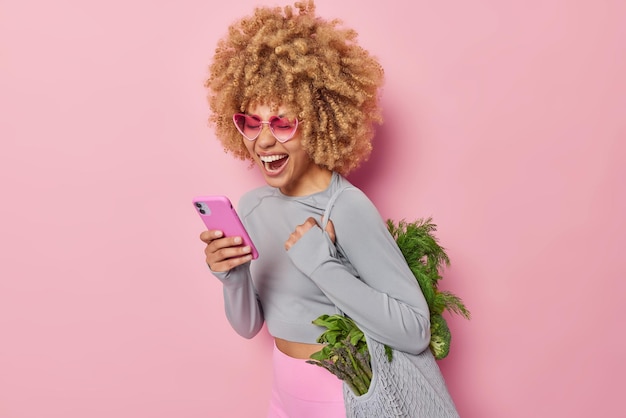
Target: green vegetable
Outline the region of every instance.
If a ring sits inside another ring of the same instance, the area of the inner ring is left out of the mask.
[[[450,348],[451,334],[446,321],[440,314],[435,314],[430,317],[431,323],[431,338],[429,347],[431,351],[436,359],[442,359],[448,355]]]
[[[431,331],[430,349],[437,360],[443,359],[448,355],[450,348],[451,336],[449,328],[445,319],[442,315],[445,310],[470,319],[470,312],[459,297],[448,291],[440,291],[437,286],[442,278],[440,271],[451,263],[444,248],[440,246],[434,234],[438,228],[432,222],[432,218],[428,218],[409,223],[403,220],[396,224],[391,220],[387,221],[388,230],[396,241],[412,272],[416,278],[425,297],[430,311]]]
[[[371,362],[364,334],[350,318],[340,315],[323,315],[312,322],[316,325],[328,328],[325,332],[321,334],[317,341],[325,345],[322,350],[312,354],[307,362],[325,368],[342,380],[359,396],[367,392],[369,388],[372,376]]]
[[[403,220],[396,224],[391,220],[387,221],[388,230],[396,241],[411,271],[415,277],[424,295],[430,311],[431,337],[429,348],[437,360],[445,358],[450,352],[451,334],[445,318],[442,315],[445,310],[470,320],[470,313],[460,298],[449,291],[440,291],[437,286],[442,278],[440,271],[450,264],[447,254],[434,235],[437,226],[428,218],[409,223]],[[313,354],[307,362],[323,367],[347,383],[357,396],[364,394],[369,388],[372,375],[370,358],[364,334],[350,318],[340,315],[323,315],[312,322],[327,329],[318,337],[318,342],[325,344],[323,349]],[[384,346],[389,361],[392,361],[392,348]]]

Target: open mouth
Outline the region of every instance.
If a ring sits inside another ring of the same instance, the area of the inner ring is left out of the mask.
[[[280,171],[285,165],[288,159],[288,154],[275,154],[277,155],[263,156],[259,156],[259,157],[263,164],[266,170],[271,173],[276,173]]]

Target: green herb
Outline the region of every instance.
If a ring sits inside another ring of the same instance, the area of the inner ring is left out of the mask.
[[[450,349],[451,334],[446,321],[442,314],[447,311],[470,319],[470,312],[459,297],[448,291],[440,291],[437,286],[442,278],[440,271],[451,263],[444,248],[440,246],[434,234],[437,228],[430,218],[426,219],[419,219],[411,223],[401,220],[396,224],[391,219],[387,221],[388,230],[396,241],[410,269],[418,282],[430,310],[431,334],[430,349],[437,360],[447,357]],[[345,382],[358,397],[368,391],[372,375],[370,358],[364,334],[350,318],[340,315],[323,315],[312,322],[327,329],[318,337],[318,342],[325,344],[322,350],[313,354],[308,362],[323,367]],[[392,349],[385,345],[385,351],[389,360],[392,361]]]
[[[472,316],[459,297],[448,291],[439,291],[438,286],[441,279],[441,270],[450,264],[450,260],[444,249],[438,242],[434,234],[438,227],[432,223],[432,218],[427,219],[419,219],[411,223],[401,220],[396,224],[391,220],[387,221],[388,230],[396,241],[409,267],[416,278],[425,297],[430,311],[431,331],[430,349],[437,360],[445,358],[449,353],[451,341],[451,334],[445,318],[442,315],[444,311],[460,315],[468,319]]]

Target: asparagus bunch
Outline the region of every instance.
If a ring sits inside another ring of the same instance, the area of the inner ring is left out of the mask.
[[[328,328],[317,340],[325,345],[321,350],[313,354],[307,362],[324,368],[345,382],[357,396],[367,393],[372,379],[371,361],[364,334],[350,318],[340,315],[323,315],[312,322],[316,325]]]

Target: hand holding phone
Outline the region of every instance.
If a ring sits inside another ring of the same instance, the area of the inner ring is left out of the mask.
[[[220,195],[212,195],[210,196],[201,196],[193,199],[193,204],[197,212],[203,221],[208,230],[215,231],[215,230],[222,231],[224,238],[240,237],[242,242],[239,246],[249,246],[251,250],[252,259],[258,258],[258,252],[253,243],[249,235],[230,201],[226,196]]]

